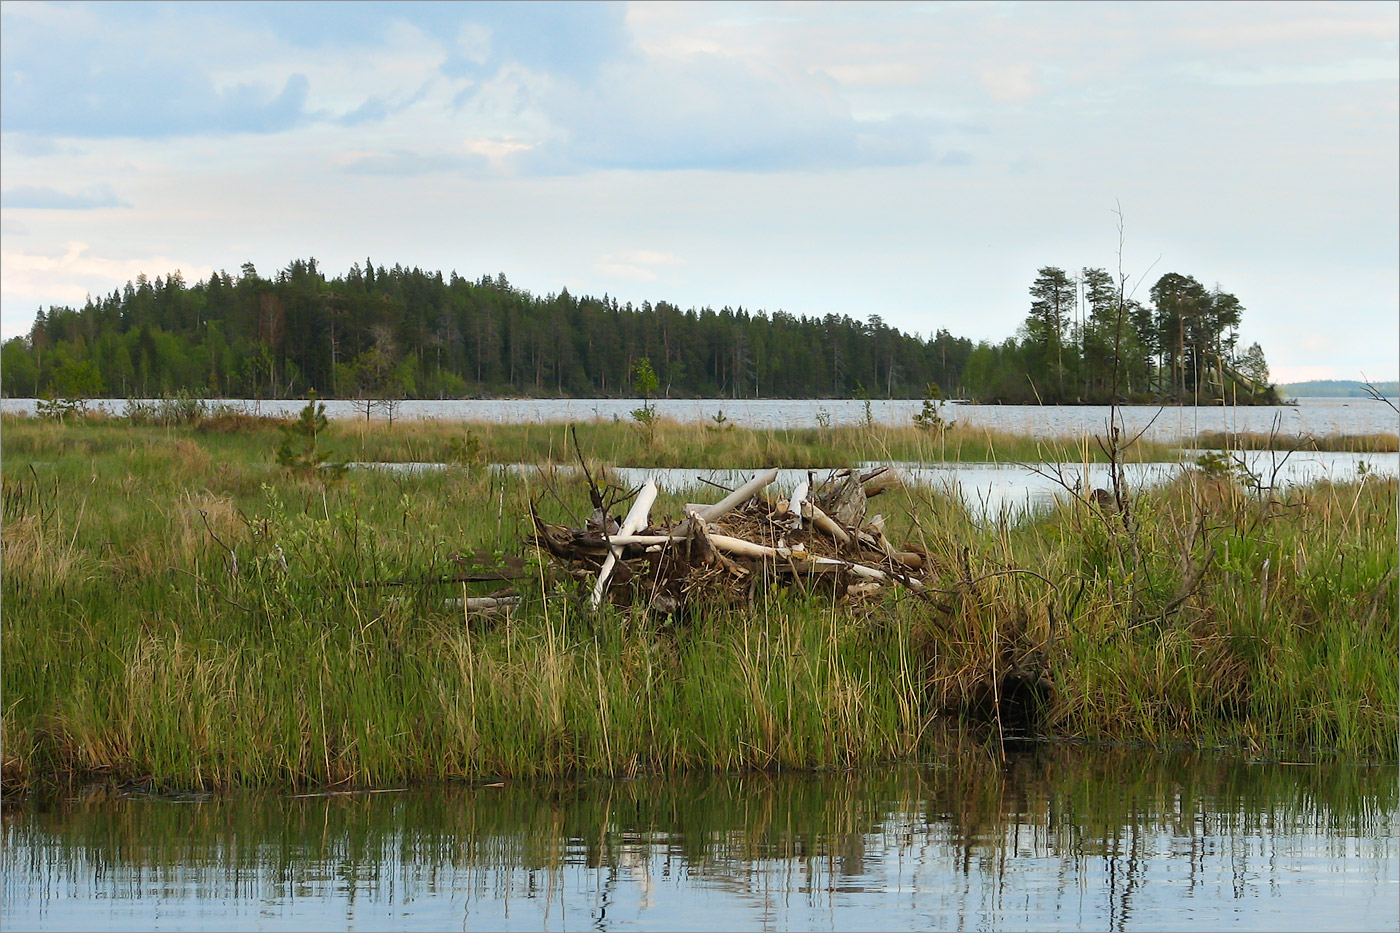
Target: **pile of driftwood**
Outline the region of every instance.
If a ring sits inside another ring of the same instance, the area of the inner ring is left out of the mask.
[[[900,585],[917,595],[925,590],[921,578],[929,569],[926,554],[915,546],[896,547],[885,537],[883,516],[866,519],[867,500],[899,481],[890,470],[835,471],[818,484],[811,473],[784,499],[765,491],[779,474],[777,469],[764,470],[714,504],[686,504],[681,519],[653,522],[650,514],[658,489],[651,479],[635,492],[626,515],[618,521],[607,498],[589,478],[594,511],[582,529],[550,524],[534,513],[535,542],[570,576],[589,592],[589,605],[641,603],[668,615],[698,597],[713,601],[752,599],[755,586],[766,580],[790,580],[800,587],[841,597],[868,598]]]

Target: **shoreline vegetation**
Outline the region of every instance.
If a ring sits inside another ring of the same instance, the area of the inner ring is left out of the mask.
[[[1373,475],[1280,490],[1219,458],[1186,463],[1167,485],[1103,498],[1070,494],[1044,513],[977,520],[956,499],[926,487],[892,487],[877,500],[888,539],[926,555],[925,594],[854,598],[822,585],[782,586],[759,575],[742,605],[694,600],[673,614],[617,606],[591,613],[577,581],[530,546],[532,506],[544,520],[576,525],[591,511],[587,482],[565,470],[526,476],[489,468],[490,462],[587,463],[596,478],[609,466],[835,467],[876,460],[1099,462],[1106,449],[1088,438],[1046,442],[957,427],[765,431],[715,425],[577,423],[544,425],[289,421],[210,413],[142,424],[115,417],[4,418],[2,584],[4,606],[0,781],[7,796],[75,780],[138,784],[162,790],[329,786],[721,770],[823,769],[922,759],[953,733],[1230,749],[1252,756],[1395,760],[1398,716],[1397,480]],[[461,468],[417,473],[314,468],[348,460],[441,461]],[[695,489],[660,494],[651,515],[681,519],[684,502],[714,502],[725,493],[697,482]],[[1326,449],[1395,450],[1393,435],[1317,439]],[[462,597],[489,597],[508,589],[519,601],[502,611],[471,613]],[[1121,460],[1175,459],[1173,448],[1138,441]]]

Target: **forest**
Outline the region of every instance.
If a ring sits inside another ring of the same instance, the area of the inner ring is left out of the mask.
[[[1241,404],[1278,402],[1259,344],[1240,350],[1237,333],[1244,309],[1237,297],[1177,272],[1164,275],[1151,287],[1145,304],[1124,295],[1124,284],[1102,269],[1042,267],[1030,287],[1028,315],[1016,334],[999,343],[975,342],[939,326],[928,336],[901,332],[873,314],[863,321],[844,315],[804,316],[731,307],[682,309],[668,302],[619,303],[615,297],[576,297],[565,289],[542,297],[511,285],[504,274],[470,280],[455,274],[356,263],[342,276],[327,278],[315,259],[295,260],[268,278],[246,263],[237,277],[219,271],[190,286],[178,272],[152,280],[143,275],[120,290],[73,307],[40,308],[29,334],[7,340],[0,350],[0,390],[7,397],[83,398],[188,395],[239,398],[301,397],[312,391],[326,398],[443,398],[495,396],[628,397],[638,393],[631,381],[641,359],[650,362],[662,396],[727,398],[782,397],[953,398],[1008,403],[1196,402],[1223,398]]]

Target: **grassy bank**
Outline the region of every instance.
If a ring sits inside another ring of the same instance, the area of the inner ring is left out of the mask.
[[[520,552],[532,500],[547,519],[574,523],[588,511],[586,487],[564,473],[548,481],[475,467],[409,476],[358,470],[329,485],[275,465],[276,430],[259,424],[169,428],[6,419],[3,426],[3,784],[10,790],[68,776],[150,781],[163,788],[315,784],[718,768],[824,768],[920,757],[945,724],[976,721],[994,735],[1029,727],[1040,733],[1117,741],[1235,747],[1255,753],[1395,758],[1397,735],[1396,481],[1371,477],[1264,498],[1223,478],[1188,473],[1167,488],[1133,497],[1128,515],[1072,499],[1036,521],[976,523],[957,502],[923,489],[895,491],[877,501],[892,527],[933,556],[932,598],[854,604],[819,593],[757,587],[751,609],[699,605],[681,618],[584,611],[569,582],[541,564],[516,585],[525,601],[508,619],[467,618],[443,602],[465,586],[419,584],[458,571],[452,553]],[[336,425],[325,443],[345,459],[429,460],[465,428],[414,423],[368,429]],[[460,459],[530,459],[544,442],[557,461],[569,457],[563,439],[534,428],[481,432]],[[607,444],[606,425],[578,431],[588,455],[625,463]],[[712,491],[662,497],[653,513],[678,515],[681,500],[715,497]],[[516,456],[505,454],[505,437],[524,438]],[[846,447],[851,460],[882,458]]]

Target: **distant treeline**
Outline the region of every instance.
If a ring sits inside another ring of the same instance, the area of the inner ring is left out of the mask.
[[[150,281],[144,275],[104,298],[39,312],[29,335],[8,340],[0,353],[0,388],[6,396],[153,397],[181,392],[222,397],[300,397],[313,390],[325,397],[630,396],[635,362],[648,358],[664,395],[702,397],[921,397],[930,392],[985,401],[1055,403],[1105,401],[1116,385],[1120,399],[1140,401],[1224,397],[1243,402],[1275,401],[1258,344],[1237,355],[1234,336],[1243,308],[1235,297],[1175,273],[1163,276],[1151,290],[1151,307],[1126,299],[1105,270],[1085,268],[1078,276],[1044,267],[1031,287],[1030,313],[1017,335],[997,344],[956,337],[940,327],[931,337],[901,333],[873,314],[863,322],[842,314],[810,317],[726,307],[682,310],[666,301],[620,304],[616,298],[575,297],[566,290],[541,297],[512,286],[503,274],[477,280],[367,262],[329,280],[314,259],[296,261],[267,279],[246,263],[237,278],[221,271],[191,286],[177,273]]]
[[[1345,397],[1362,398],[1371,396],[1366,383],[1350,380],[1314,380],[1304,382],[1278,385],[1278,390],[1285,395],[1295,397]],[[1370,384],[1384,396],[1393,397],[1400,393],[1400,382],[1390,381]]]

